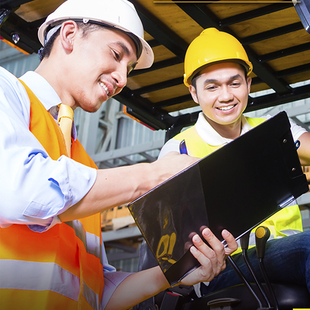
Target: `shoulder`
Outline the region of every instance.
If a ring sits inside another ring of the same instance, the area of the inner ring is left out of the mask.
[[[25,89],[19,80],[11,73],[4,68],[0,67],[0,101],[1,107],[5,109],[8,114],[10,110],[17,112],[21,112],[24,115],[25,119],[29,119],[30,109],[30,103],[29,98]]]
[[[20,83],[18,79],[13,74],[2,67],[0,67],[0,78],[1,84],[0,82],[1,88],[17,89],[20,87]]]
[[[16,77],[11,73],[2,67],[0,67],[0,87],[5,93],[9,93],[16,96],[17,97],[24,97],[24,96],[28,97],[25,89],[17,77]]]
[[[175,136],[166,142],[162,148],[158,157],[159,159],[170,152],[180,152],[179,149],[180,143],[183,139],[187,140],[188,138],[192,138],[193,134],[193,131],[196,132],[195,127],[196,126],[193,126],[186,129]]]
[[[172,138],[165,143],[160,152],[158,158],[160,158],[171,152],[179,152],[179,147],[180,141],[175,139],[176,138]]]

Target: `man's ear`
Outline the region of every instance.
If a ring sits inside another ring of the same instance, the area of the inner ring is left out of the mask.
[[[194,86],[192,85],[190,85],[189,88],[189,90],[193,100],[194,100],[195,103],[199,104],[196,90]]]
[[[77,34],[79,29],[76,23],[76,22],[69,20],[64,22],[63,21],[60,32],[60,37],[61,43],[63,47],[66,51],[70,52],[73,50],[74,40]]]
[[[247,78],[247,79],[248,94],[250,94],[251,89],[251,85],[252,79],[249,75]]]

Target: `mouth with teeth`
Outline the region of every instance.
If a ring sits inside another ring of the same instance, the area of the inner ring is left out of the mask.
[[[103,82],[99,82],[99,85],[103,88],[109,98],[110,93],[108,88]]]
[[[228,111],[233,109],[236,105],[235,103],[234,105],[219,107],[216,108],[219,110],[224,111]]]

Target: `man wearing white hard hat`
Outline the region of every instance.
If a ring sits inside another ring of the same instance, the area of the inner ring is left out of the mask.
[[[126,309],[170,286],[158,266],[149,270],[133,274],[117,272],[108,264],[101,238],[100,211],[131,201],[196,161],[185,155],[171,154],[151,164],[139,164],[126,167],[99,170],[75,137],[75,129],[72,125],[73,110],[78,107],[89,112],[96,112],[103,102],[120,92],[126,84],[128,74],[132,69],[149,67],[153,62],[153,52],[143,38],[143,27],[133,5],[125,0],[68,0],[50,15],[39,29],[39,39],[44,47],[41,53],[41,63],[34,72],[28,72],[19,79],[0,67],[0,143],[2,151],[0,155],[1,174],[0,193],[0,306],[2,310],[27,309]],[[206,228],[202,234],[209,243],[209,248],[196,234],[193,238],[192,253],[202,265],[183,279],[181,283],[190,285],[202,281],[209,281],[225,267],[225,258],[238,248],[230,232],[222,231],[229,246],[224,250],[222,243]]]

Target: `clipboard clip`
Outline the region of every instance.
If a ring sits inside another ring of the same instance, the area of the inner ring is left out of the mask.
[[[295,198],[296,197],[292,196],[290,197],[278,205],[281,209],[282,209],[292,203],[295,199]]]

